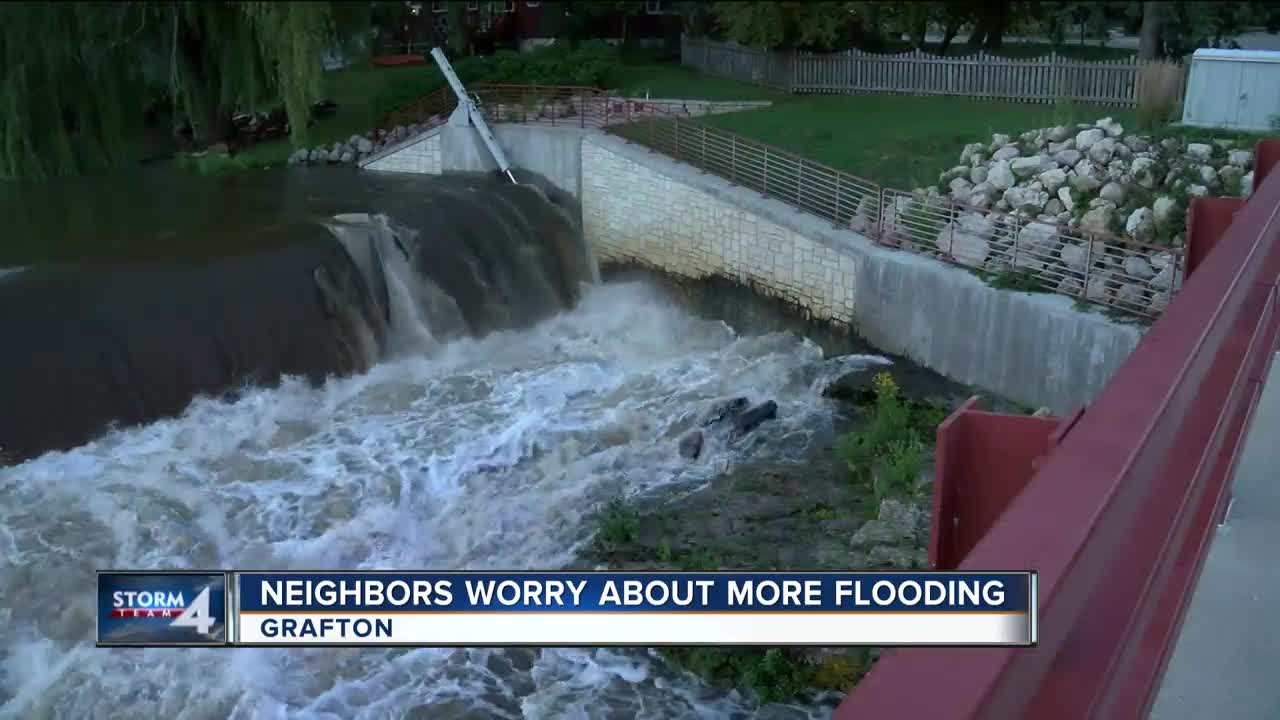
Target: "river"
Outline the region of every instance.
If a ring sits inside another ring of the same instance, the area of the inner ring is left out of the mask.
[[[803,460],[814,437],[831,431],[836,413],[820,393],[824,380],[869,358],[825,359],[819,345],[789,332],[756,332],[699,316],[653,283],[627,279],[584,285],[572,307],[534,322],[435,344],[399,345],[362,372],[317,384],[296,378],[193,401],[181,415],[109,431],[86,443],[0,468],[0,718],[432,718],[797,718],[830,716],[830,704],[757,708],[749,696],[714,689],[643,650],[595,649],[236,650],[94,648],[94,572],[104,568],[371,569],[553,569],[568,566],[591,539],[597,514],[608,500],[692,490],[729,468],[746,462]],[[74,182],[59,191],[8,193],[20,231],[0,267],[92,256],[95,266],[135,257],[239,253],[250,230],[304,215],[381,211],[418,227],[428,244],[445,217],[414,214],[421,197],[447,180],[363,176],[348,172],[280,170],[212,181],[154,171],[129,183]],[[778,419],[758,428],[753,442],[733,444],[710,437],[699,461],[687,462],[676,451],[679,430],[718,399],[734,396],[778,402]]]

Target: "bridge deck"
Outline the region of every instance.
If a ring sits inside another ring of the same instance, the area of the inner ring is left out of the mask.
[[[1225,525],[1219,529],[1210,549],[1168,669],[1151,715],[1153,720],[1200,720],[1204,718],[1280,718],[1280,694],[1275,690],[1276,669],[1280,667],[1280,633],[1276,632],[1276,610],[1280,603],[1280,459],[1280,362],[1275,362],[1264,386],[1234,482],[1234,502]]]

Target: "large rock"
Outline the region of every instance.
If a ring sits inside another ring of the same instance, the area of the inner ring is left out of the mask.
[[[770,400],[747,410],[736,417],[733,433],[734,437],[740,437],[750,432],[764,422],[776,417],[777,411],[776,401]]]
[[[1007,146],[999,149],[992,153],[991,158],[994,161],[1009,161],[1020,156],[1019,148],[1012,146]]]
[[[986,147],[980,143],[971,143],[965,145],[960,155],[960,164],[969,164],[973,155],[976,153],[981,153]]]
[[[735,418],[749,407],[749,399],[745,397],[735,397],[714,403],[700,422],[703,427],[707,427],[725,420]],[[824,390],[824,394],[833,397],[841,397],[842,390],[837,387],[833,390],[837,383],[833,383]]]
[[[1082,151],[1087,151],[1096,143],[1102,140],[1106,134],[1104,130],[1094,128],[1081,131],[1075,136],[1076,145],[1076,149]]]
[[[1103,138],[1090,146],[1087,152],[1089,158],[1098,163],[1103,164],[1110,162],[1117,146],[1116,140],[1109,138]]]
[[[690,432],[681,438],[678,445],[678,449],[680,456],[690,460],[697,459],[701,453],[704,439],[701,431],[695,430]]]
[[[1062,142],[1071,137],[1072,131],[1068,126],[1058,125],[1048,131],[1048,139],[1053,142]]]
[[[1089,252],[1088,247],[1080,245],[1070,244],[1064,244],[1060,252],[1060,256],[1064,264],[1070,269],[1077,272],[1082,272],[1086,265]]]
[[[1125,258],[1122,267],[1125,274],[1130,278],[1142,280],[1150,280],[1156,273],[1145,258],[1135,255],[1131,255]]]
[[[1096,127],[1103,130],[1107,135],[1113,138],[1118,137],[1123,134],[1123,126],[1118,122],[1109,117],[1100,119],[1096,123]]]
[[[999,190],[1006,190],[1012,187],[1016,183],[1016,178],[1007,161],[997,161],[991,165],[988,174],[987,181],[995,188]]]
[[[1123,203],[1126,193],[1122,184],[1115,182],[1109,182],[1103,186],[1099,193],[1099,197],[1118,206]]]
[[[970,191],[969,194],[968,204],[980,208],[984,209],[990,206],[992,198],[998,191],[988,182],[977,183]]]
[[[972,187],[972,183],[968,180],[962,177],[956,177],[950,181],[949,188],[952,196],[958,199],[967,199],[969,193]]]
[[[1089,193],[1101,187],[1103,183],[1100,170],[1089,159],[1082,159],[1073,168],[1075,174],[1068,180],[1074,188],[1081,193]]]
[[[320,148],[315,148],[310,151],[308,158],[309,162],[316,163],[327,160],[328,152]]]
[[[1172,197],[1166,196],[1160,196],[1153,202],[1153,214],[1154,220],[1158,225],[1163,227],[1168,224],[1173,220],[1173,212],[1176,206],[1176,202]]]
[[[1080,227],[1088,232],[1101,233],[1111,232],[1111,226],[1115,212],[1115,206],[1107,202],[1086,212],[1080,222]]]
[[[1202,184],[1208,186],[1215,184],[1218,179],[1218,172],[1212,166],[1206,165],[1201,165],[1196,170],[1198,176]]]
[[[1057,197],[1062,203],[1066,211],[1070,212],[1074,210],[1075,203],[1069,187],[1062,187],[1057,190]]]
[[[308,149],[302,148],[295,151],[289,156],[288,163],[290,165],[296,165],[305,163],[309,160],[310,152]]]
[[[357,141],[354,143],[359,153],[367,154],[373,151],[373,144],[371,140],[365,137],[359,137]]]
[[[1049,199],[1049,194],[1034,185],[1030,187],[1012,187],[1005,191],[1003,198],[1010,208],[1035,215],[1040,213]]]
[[[1152,189],[1155,187],[1156,179],[1153,172],[1154,162],[1150,157],[1144,157],[1140,156],[1134,158],[1131,163],[1129,169],[1129,174],[1134,178],[1134,182],[1147,189]]]
[[[990,245],[986,238],[990,237],[990,230],[985,235],[965,233],[959,223],[953,223],[945,226],[941,229],[935,241],[939,249],[949,254],[957,262],[971,267],[982,268],[990,252]]]
[[[1247,171],[1252,165],[1253,159],[1253,152],[1249,150],[1233,150],[1228,153],[1228,163],[1233,166],[1238,167]]]
[[[1066,173],[1060,168],[1055,167],[1039,174],[1038,178],[1048,192],[1055,193],[1066,183],[1067,177]]]
[[[1147,152],[1150,148],[1150,144],[1147,139],[1141,136],[1132,134],[1125,136],[1122,140],[1123,144],[1135,153],[1140,153]]]
[[[1189,143],[1186,148],[1186,155],[1195,160],[1203,162],[1209,160],[1212,154],[1213,149],[1211,145],[1203,143]]]
[[[1074,148],[1068,148],[1057,152],[1053,155],[1053,159],[1059,164],[1065,166],[1074,166],[1082,160],[1083,154],[1078,150]]]
[[[1088,299],[1101,302],[1105,301],[1110,297],[1111,291],[1111,286],[1114,278],[1111,272],[1098,272],[1090,275],[1088,283],[1085,291],[1085,295]]]
[[[1134,210],[1127,219],[1125,227],[1126,233],[1135,239],[1144,242],[1149,242],[1154,232],[1155,226],[1153,212],[1150,208],[1141,207]]]
[[[1038,155],[1036,156],[1026,157],[1014,159],[1010,165],[1011,169],[1018,178],[1027,177],[1041,173],[1055,167],[1055,163],[1047,157]]]
[[[992,135],[992,141],[988,149],[993,152],[1009,144],[1010,140],[1010,135],[996,133]]]
[[[969,176],[970,181],[975,185],[976,185],[986,182],[989,171],[987,167],[983,166],[978,166],[971,169]]]
[[[1032,222],[1023,227],[1019,232],[1016,238],[1016,247],[1014,264],[1017,268],[1035,271],[1041,269],[1052,257],[1060,241],[1056,227],[1047,223],[1037,222]]]

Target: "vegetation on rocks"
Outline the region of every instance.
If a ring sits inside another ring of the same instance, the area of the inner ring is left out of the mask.
[[[781,463],[743,465],[711,481],[710,486],[674,502],[613,499],[602,508],[595,537],[582,560],[584,566],[606,565],[610,568],[697,571],[722,570],[779,570],[924,569],[930,515],[923,480],[936,427],[948,410],[941,402],[909,398],[890,373],[865,370],[850,373],[832,383],[825,395],[851,405],[850,432],[837,437],[804,465]],[[851,688],[872,666],[880,653],[866,648],[705,648],[661,648],[659,655],[716,685],[750,690],[760,703],[793,700]]]

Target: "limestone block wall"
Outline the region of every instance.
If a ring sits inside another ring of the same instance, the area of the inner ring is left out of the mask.
[[[660,174],[602,144],[612,140],[593,135],[585,138],[582,147],[582,198],[584,231],[602,262],[635,262],[653,266],[673,274],[692,278],[723,274],[753,286],[761,293],[785,298],[821,319],[853,323],[856,271],[853,258],[744,208],[717,198],[681,180]]]
[[[363,169],[377,171],[423,174],[441,174],[442,162],[442,143],[440,129],[436,128],[417,138],[413,138],[399,146],[389,149],[380,156],[362,165]]]
[[[643,263],[691,279],[719,274],[752,285],[759,292],[785,298],[821,319],[844,323],[880,349],[908,357],[955,380],[982,388],[1033,407],[1045,406],[1064,414],[1093,399],[1140,340],[1142,329],[1074,308],[1068,297],[997,290],[966,271],[926,257],[879,246],[863,236],[693,168],[606,134],[588,133],[582,138],[582,204],[585,235],[600,260]]]

